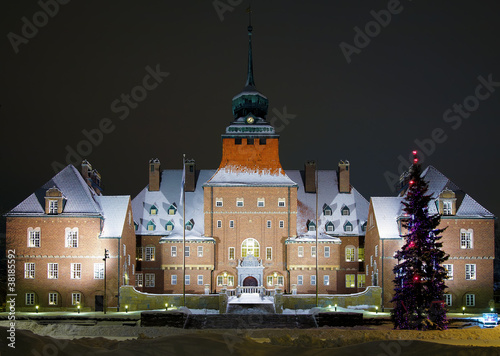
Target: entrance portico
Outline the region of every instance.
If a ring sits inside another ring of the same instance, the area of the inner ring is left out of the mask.
[[[246,257],[239,261],[237,268],[238,272],[238,285],[247,286],[263,286],[263,273],[264,267],[261,260],[259,260],[251,254],[246,256]]]

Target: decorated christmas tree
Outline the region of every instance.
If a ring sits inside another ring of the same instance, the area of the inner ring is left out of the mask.
[[[446,287],[447,271],[442,265],[448,258],[443,249],[440,240],[443,229],[437,229],[442,217],[438,214],[429,215],[429,204],[432,198],[428,193],[428,184],[422,177],[421,166],[417,157],[417,152],[413,151],[414,161],[409,171],[407,192],[403,201],[404,209],[403,227],[407,233],[403,235],[405,242],[401,249],[394,254],[399,263],[393,269],[395,276],[395,294],[392,300],[394,307],[391,314],[395,329],[416,329],[420,330],[433,329],[445,329],[447,324],[446,311],[443,294]]]

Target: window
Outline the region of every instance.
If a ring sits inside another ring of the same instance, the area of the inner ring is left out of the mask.
[[[149,221],[147,225],[147,230],[150,231],[154,231],[156,227],[153,221]]]
[[[272,247],[267,247],[266,250],[266,258],[267,260],[271,260],[272,258]]]
[[[271,228],[272,224],[272,221],[271,220],[267,220],[267,228]]]
[[[229,252],[228,257],[230,260],[234,260],[235,258],[235,248],[233,247],[229,247]]]
[[[315,275],[311,275],[310,278],[310,285],[316,285],[316,277]]]
[[[257,240],[253,239],[254,238],[249,238],[245,240],[244,240],[242,244],[242,256],[243,258],[251,254],[255,257],[260,257],[260,246]]]
[[[465,267],[465,279],[468,280],[475,280],[476,278],[476,264],[466,264]]]
[[[444,294],[444,300],[446,305],[448,306],[452,306],[452,295],[450,294]]]
[[[227,278],[228,286],[234,286],[234,276],[228,276]]]
[[[350,209],[346,206],[344,206],[341,210],[341,215],[345,216],[349,216],[350,214]]]
[[[223,286],[223,277],[224,276],[221,275],[217,276],[217,286]]]
[[[284,228],[284,222],[285,221],[281,220],[279,222],[279,228]]]
[[[190,285],[190,275],[185,275],[185,285]]]
[[[311,257],[316,257],[316,246],[312,246],[311,249]]]
[[[136,274],[136,287],[143,287],[143,275],[141,273],[137,273],[139,274]]]
[[[460,238],[460,245],[461,249],[469,249],[473,248],[473,242],[472,233],[472,229],[467,230],[463,229],[461,229]]]
[[[217,220],[217,228],[221,228],[222,226],[222,220]]]
[[[40,228],[34,228],[36,229],[29,228],[28,231],[28,247],[40,247]]]
[[[143,257],[143,248],[141,247],[137,247],[136,250],[136,260],[141,261],[142,261]]]
[[[328,286],[330,283],[329,275],[324,275],[323,278],[323,284],[326,286]]]
[[[222,207],[223,205],[223,199],[221,198],[216,198],[216,207]]]
[[[155,205],[152,205],[150,209],[150,215],[157,215],[158,210]]]
[[[466,306],[473,307],[471,306],[475,306],[475,294],[466,294]]]
[[[177,208],[174,202],[173,204],[171,204],[167,211],[169,215],[175,215],[177,211]]]
[[[234,228],[234,220],[230,220],[229,222],[229,226],[230,228]]]
[[[351,223],[350,222],[346,222],[344,225],[344,231],[347,232],[351,232],[353,231],[353,227]]]
[[[139,225],[135,222],[134,223],[134,230],[137,231],[138,231],[138,229]]]
[[[285,285],[284,284],[284,277],[282,276],[278,276],[277,279],[277,284],[281,286]]]
[[[81,293],[72,293],[72,305],[80,305],[81,303]]]
[[[26,293],[25,296],[25,304],[28,305],[34,305],[35,303],[35,294],[33,293]]]
[[[171,249],[171,257],[176,257],[177,255],[177,246],[172,246]]]
[[[174,225],[172,221],[168,221],[170,222],[167,222],[165,227],[166,229],[166,231],[172,231],[174,227]]]
[[[242,143],[242,139],[240,138],[235,138],[235,145],[241,145]]]
[[[155,274],[153,273],[146,273],[145,276],[145,287],[155,287]]]
[[[373,255],[371,255],[370,258],[370,265],[372,268],[373,264]]]
[[[48,279],[58,279],[58,263],[48,263]]]
[[[357,287],[360,288],[365,288],[366,280],[366,276],[363,274],[358,274],[357,277],[358,278],[357,283]]]
[[[194,222],[192,218],[191,220],[186,222],[185,227],[185,228],[187,231],[191,231],[194,225]]]
[[[25,279],[34,279],[35,277],[35,263],[25,263]]]
[[[324,251],[324,256],[325,258],[329,258],[330,256],[330,248],[329,246],[325,246]]]
[[[70,229],[71,228],[66,228],[66,247],[75,248],[79,247],[78,246],[78,228]]]
[[[197,256],[199,257],[203,257],[203,246],[198,246],[197,249]]]
[[[197,284],[199,285],[203,285],[203,275],[198,275],[197,278]]]
[[[237,198],[236,202],[236,206],[239,207],[243,207],[244,205],[244,199],[242,198]]]
[[[326,204],[324,204],[323,209],[323,215],[327,216],[331,216],[332,214],[332,210],[330,206]]]
[[[56,293],[49,293],[49,305],[57,305],[58,303],[58,294]]]
[[[267,285],[269,286],[273,286],[273,276],[267,276]]]
[[[190,246],[186,246],[185,248],[185,252],[184,253],[185,257],[190,257]]]
[[[443,201],[443,215],[452,215],[452,202],[450,201]]]
[[[303,246],[299,246],[298,249],[298,257],[304,257],[304,248]]]
[[[49,203],[49,214],[57,214],[58,212],[58,201],[56,200],[50,200]]]
[[[247,141],[247,145],[253,145],[254,143],[254,139],[252,138],[248,138]]]
[[[257,201],[257,207],[264,207],[265,205],[265,199],[263,198],[258,198]]]
[[[364,247],[359,247],[358,250],[358,260],[359,262],[363,262],[365,258],[364,251]]]
[[[126,254],[126,246],[124,243],[123,248],[123,255],[125,258]]]
[[[297,278],[297,285],[303,285],[303,277],[302,275],[298,275]]]
[[[351,246],[347,246],[345,250],[345,258],[347,262],[354,262],[355,260],[355,248]]]
[[[443,266],[446,270],[447,272],[447,276],[449,280],[453,280],[453,264],[443,264]]]
[[[265,145],[266,143],[266,138],[260,138],[259,141],[260,146],[261,145]]]
[[[155,247],[153,246],[146,246],[145,249],[145,261],[155,261]]]
[[[286,206],[286,202],[285,198],[279,198],[278,201],[278,207],[284,207]]]
[[[81,263],[71,263],[71,279],[81,279]]]
[[[355,288],[355,274],[346,274],[345,277],[346,288]]]
[[[334,224],[330,221],[326,223],[325,228],[326,232],[334,232]]]
[[[375,254],[374,252],[376,258],[377,256],[378,258],[378,245],[376,245],[375,248]]]
[[[177,283],[177,275],[171,275],[171,285],[176,285]]]
[[[104,263],[94,263],[94,279],[104,279]],[[142,278],[142,275],[141,276]]]
[[[307,226],[308,226],[308,231],[312,231],[310,232],[316,231],[316,227],[314,222],[310,221]]]

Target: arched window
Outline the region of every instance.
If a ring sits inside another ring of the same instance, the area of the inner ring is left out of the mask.
[[[257,240],[256,240],[252,238],[247,238],[249,239],[244,240],[242,244],[242,256],[243,258],[251,254],[255,257],[259,257],[260,255],[260,246]]]

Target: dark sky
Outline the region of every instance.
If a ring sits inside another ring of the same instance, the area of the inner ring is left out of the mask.
[[[270,99],[270,118],[280,129],[281,162],[285,169],[302,169],[305,160],[316,159],[321,169],[334,169],[341,158],[350,160],[352,184],[366,197],[393,194],[384,175],[398,175],[399,156],[407,156],[419,140],[428,144],[424,165],[432,164],[493,213],[500,214],[497,153],[499,146],[500,83],[480,88],[478,93],[484,100],[475,98],[480,76],[486,81],[500,82],[500,25],[497,1],[403,1],[393,9],[394,1],[317,1],[253,0],[255,81],[257,88]],[[137,194],[147,183],[147,163],[150,158],[159,157],[163,168],[181,168],[183,153],[197,161],[197,168],[217,168],[221,157],[221,134],[232,119],[231,100],[245,85],[247,60],[247,1],[221,0],[221,4],[235,4],[220,17],[211,1],[70,1],[45,21],[38,2],[10,0],[2,3],[0,27],[3,38],[0,47],[2,181],[0,185],[0,204],[3,210],[12,208],[54,175],[53,161],[66,165],[67,147],[91,150],[85,157],[101,172],[107,194]],[[170,74],[121,120],[125,111],[113,112],[112,103],[134,90],[138,95],[148,66]],[[363,30],[374,17],[371,11],[387,10],[388,6],[395,12],[381,29],[368,25],[373,38],[347,60],[339,46],[343,42],[354,46],[355,26]],[[108,121],[115,130],[103,135],[101,142],[85,147],[83,130],[92,131]],[[36,34],[24,31],[30,38],[23,39],[23,17],[32,22],[34,14],[39,27]],[[463,109],[462,118],[446,111],[465,101],[468,109]],[[282,126],[283,107],[291,118]],[[429,146],[433,130],[439,142]]]

